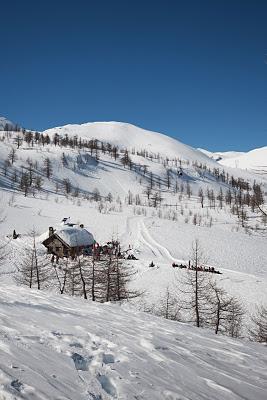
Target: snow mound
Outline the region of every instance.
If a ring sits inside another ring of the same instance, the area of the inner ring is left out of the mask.
[[[11,399],[36,399],[109,400],[113,399],[130,400],[169,400],[177,399],[206,400],[210,399],[223,400],[234,400],[243,399],[266,400],[266,373],[267,349],[261,345],[214,335],[208,331],[191,327],[177,322],[169,321],[136,311],[128,307],[108,304],[100,304],[64,296],[57,296],[43,292],[15,287],[1,286],[0,291],[0,310],[2,322],[0,336],[0,398]]]

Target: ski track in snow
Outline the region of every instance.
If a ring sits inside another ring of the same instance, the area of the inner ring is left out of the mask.
[[[136,249],[149,250],[153,259],[155,257],[158,261],[165,262],[183,262],[182,260],[178,260],[173,257],[170,253],[168,249],[160,244],[151,236],[148,230],[142,217],[136,216],[138,217],[127,217],[126,230],[121,236],[121,240],[127,248],[127,241],[131,245]]]

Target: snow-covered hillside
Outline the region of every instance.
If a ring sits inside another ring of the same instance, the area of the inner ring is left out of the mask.
[[[222,165],[228,167],[253,171],[257,173],[267,173],[267,146],[255,149],[248,152],[236,152],[232,151],[226,152],[211,152],[204,149],[197,149],[199,150],[212,159],[218,161]]]
[[[151,278],[157,288],[156,293],[162,293],[173,279],[171,264],[174,260],[188,261],[192,241],[197,238],[201,241],[208,260],[208,264],[220,269],[224,269],[223,280],[228,288],[235,294],[245,298],[245,302],[255,306],[255,294],[259,290],[259,301],[264,301],[266,293],[262,290],[266,277],[266,238],[262,232],[260,216],[254,213],[248,214],[249,222],[242,227],[238,218],[230,213],[229,207],[219,207],[218,200],[216,207],[211,206],[206,198],[202,208],[199,199],[199,190],[213,190],[216,196],[222,188],[224,193],[231,188],[227,183],[219,181],[207,170],[202,170],[194,164],[205,163],[210,170],[221,168],[218,163],[194,149],[164,135],[146,131],[132,125],[111,122],[74,125],[48,130],[52,141],[54,133],[71,136],[77,135],[86,139],[94,139],[103,140],[122,148],[145,150],[167,157],[171,160],[149,158],[131,151],[130,156],[135,166],[131,169],[122,165],[120,159],[115,159],[108,154],[99,151],[98,159],[88,150],[51,144],[47,145],[24,143],[16,151],[16,159],[7,172],[0,175],[1,194],[6,218],[0,226],[3,235],[10,235],[14,228],[24,237],[34,226],[38,233],[46,232],[49,226],[56,226],[63,217],[70,216],[76,221],[85,224],[93,234],[97,241],[102,243],[118,236],[126,249],[130,244],[135,250],[139,260],[140,277],[139,284],[153,295],[150,285]],[[32,171],[43,180],[42,188],[24,196],[24,192],[19,190],[19,182],[13,183],[15,172],[19,177],[20,171],[28,171],[30,165],[34,166]],[[267,189],[267,177],[258,175],[252,172],[225,167],[225,172],[249,181],[251,186],[256,178]],[[17,147],[14,142],[15,134],[9,133],[5,140],[0,142],[0,159],[3,163],[11,149]],[[151,198],[156,193],[162,197],[161,204],[155,207],[148,198],[147,189],[151,185]],[[44,170],[44,162],[49,158],[53,175],[47,180]],[[101,201],[89,201],[96,189],[99,193]],[[154,271],[147,269],[152,259],[160,268]],[[71,189],[67,196],[65,190],[66,180],[70,181]],[[14,246],[23,245],[23,239],[12,242]],[[169,189],[166,177],[168,169],[170,173]],[[174,159],[180,159],[182,164],[176,164]],[[250,224],[257,229],[254,231],[249,229]],[[255,283],[250,285],[249,294],[247,288],[250,281]],[[242,275],[233,277],[233,271]],[[186,194],[189,184],[191,195]],[[141,169],[147,168],[146,175]],[[110,201],[105,200],[110,193]],[[129,192],[132,199],[129,203]]]
[[[95,122],[78,125],[68,125],[54,128],[44,131],[44,134],[54,135],[56,133],[62,135],[67,135],[72,136],[76,135],[84,139],[97,139],[104,142],[109,142],[122,148],[125,148],[139,150],[145,150],[154,154],[160,154],[163,156],[181,158],[191,160],[199,160],[199,162],[210,162],[209,158],[204,155],[200,151],[182,143],[177,140],[163,134],[146,130],[138,127],[131,124],[119,122]]]
[[[223,152],[211,152],[207,150],[199,148],[198,150],[199,150],[205,154],[209,157],[217,161],[222,161],[228,159],[240,157],[242,155],[247,154],[244,152],[229,151]]]
[[[0,244],[6,243],[4,261],[1,266],[0,299],[0,317],[3,321],[0,333],[0,388],[5,399],[83,399],[102,400],[115,398],[140,400],[161,399],[263,399],[263,353],[258,358],[258,347],[249,343],[215,337],[211,332],[172,322],[168,322],[136,311],[138,309],[151,309],[162,301],[167,289],[174,293],[187,272],[187,269],[173,268],[172,263],[187,265],[194,239],[199,239],[205,258],[204,264],[222,273],[211,274],[219,286],[238,299],[246,311],[244,333],[256,306],[267,302],[267,283],[266,220],[253,201],[255,180],[266,199],[267,175],[221,165],[208,155],[164,135],[147,131],[126,123],[109,122],[67,126],[51,129],[41,134],[26,132],[0,132]],[[44,255],[45,249],[41,242],[49,227],[57,227],[65,216],[78,224],[82,223],[101,245],[115,238],[120,241],[122,250],[129,249],[136,259],[124,262],[137,272],[128,287],[143,292],[143,296],[132,301],[131,308],[94,304],[77,299],[56,295],[57,287],[50,282],[49,290],[38,293],[15,285],[17,270],[32,242],[29,232],[35,229],[37,251]],[[55,133],[62,138],[77,138],[76,143],[56,140]],[[91,147],[87,143],[97,140]]]
[[[239,156],[221,160],[220,163],[225,166],[234,167],[244,169],[252,170],[259,173],[267,173],[267,146],[264,147],[252,150],[247,153],[240,155]]]
[[[266,348],[249,342],[217,337],[208,332],[179,323],[165,320],[138,312],[131,308],[109,304],[103,305],[64,296],[48,295],[44,292],[30,291],[10,286],[0,286],[0,313],[1,317],[0,344],[0,398],[7,400],[23,399],[42,400],[109,400],[113,399],[130,400],[212,400],[239,400],[243,399],[266,400],[266,369],[267,355]]]

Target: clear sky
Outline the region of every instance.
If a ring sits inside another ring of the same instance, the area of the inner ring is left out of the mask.
[[[0,114],[28,128],[40,130],[69,123],[112,120],[129,122],[148,129],[165,133],[195,147],[202,147],[212,150],[246,150],[267,145],[267,58],[267,0],[225,0],[197,1],[161,0],[71,0],[10,0],[1,2],[0,45]]]

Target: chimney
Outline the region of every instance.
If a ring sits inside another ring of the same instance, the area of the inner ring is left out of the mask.
[[[49,227],[49,237],[53,235],[54,231],[53,227]]]
[[[80,228],[84,228],[84,224],[80,224]]]

